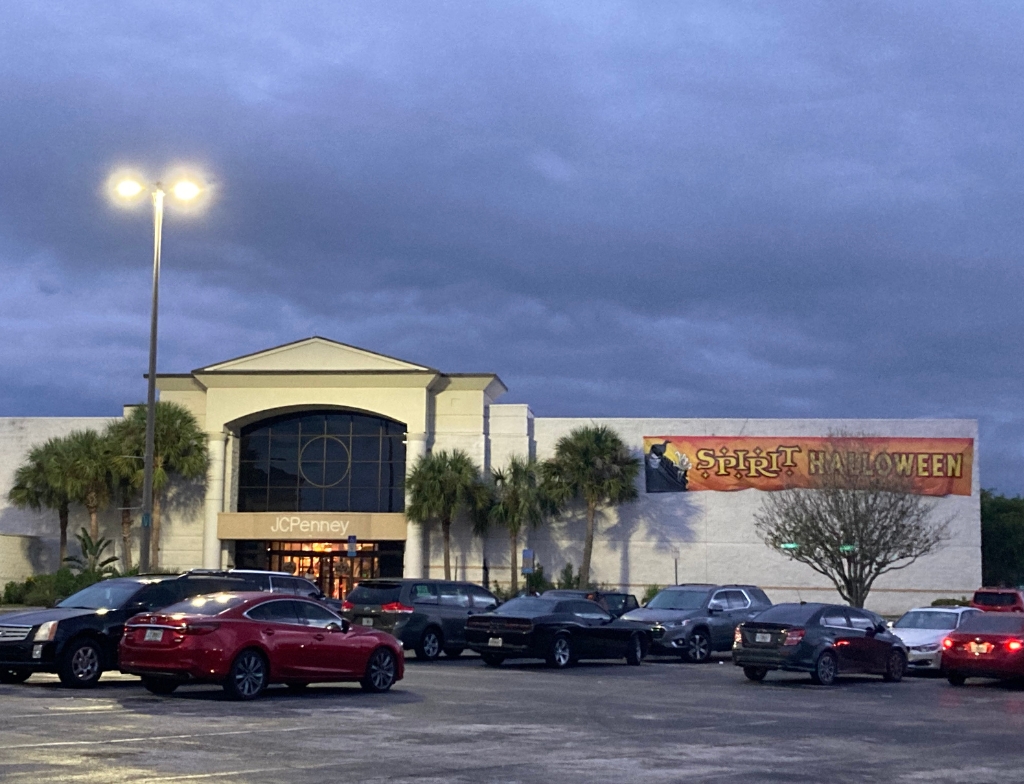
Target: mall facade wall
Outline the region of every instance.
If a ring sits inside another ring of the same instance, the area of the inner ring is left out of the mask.
[[[747,461],[764,476],[773,469],[757,444],[805,445],[840,433],[885,443],[918,444],[924,475],[945,477],[925,480],[935,517],[949,522],[949,539],[939,551],[877,581],[868,606],[886,613],[973,591],[980,583],[980,487],[977,466],[977,423],[973,420],[884,420],[536,418],[527,404],[498,403],[506,388],[496,374],[451,374],[316,337],[183,373],[159,376],[160,399],[188,406],[207,435],[210,466],[205,486],[173,485],[166,504],[160,566],[166,569],[237,566],[293,570],[311,575],[337,597],[368,576],[442,576],[443,556],[439,531],[411,522],[404,515],[404,478],[421,455],[442,449],[463,449],[484,469],[499,468],[513,455],[551,458],[559,438],[581,425],[602,424],[614,429],[638,458],[678,471],[689,452],[688,478],[652,487],[641,471],[637,501],[601,512],[591,574],[600,583],[642,593],[648,585],[679,582],[757,583],[775,600],[839,600],[830,585],[808,568],[765,547],[753,523],[770,489],[715,476],[724,466],[702,472],[692,445],[748,445]],[[36,570],[47,570],[56,558],[56,514],[16,510],[0,498],[0,563],[31,563]],[[458,579],[509,583],[509,544],[502,530],[475,537],[467,520],[457,520],[453,532],[453,563]],[[15,468],[33,444],[80,427],[103,428],[106,419],[0,418],[0,478],[5,497]],[[581,509],[571,509],[522,539],[549,576],[581,561],[585,520]],[[101,519],[104,535],[119,543],[119,517],[110,509]],[[74,510],[72,531],[85,522],[84,511]]]

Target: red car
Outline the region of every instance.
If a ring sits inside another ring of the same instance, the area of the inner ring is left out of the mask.
[[[228,593],[196,597],[156,612],[138,615],[128,620],[120,646],[120,671],[141,676],[144,687],[154,694],[171,694],[181,683],[220,683],[230,698],[247,700],[257,698],[270,683],[283,683],[298,690],[312,682],[358,681],[366,691],[385,692],[404,675],[404,658],[399,644],[389,633],[353,626],[321,604],[298,597],[264,593]]]
[[[1024,677],[1024,616],[998,613],[983,613],[968,618],[942,641],[941,667],[949,682],[955,686],[962,686],[968,677],[981,677],[1003,679],[1015,679]]]
[[[981,588],[974,593],[970,606],[988,612],[1024,612],[1024,592],[1014,589],[988,588]]]

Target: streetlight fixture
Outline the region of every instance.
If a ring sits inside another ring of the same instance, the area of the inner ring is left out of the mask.
[[[162,231],[166,191],[160,181],[149,185],[144,179],[131,174],[121,174],[112,176],[110,183],[118,200],[125,204],[131,202],[147,191],[151,194],[153,207],[154,246],[151,318],[150,333],[144,468],[139,568],[144,574],[150,567],[151,527],[152,523],[155,438],[155,384],[157,349],[159,280],[161,263]],[[173,197],[184,204],[195,201],[204,191],[204,187],[193,179],[185,177],[177,180],[170,190]]]

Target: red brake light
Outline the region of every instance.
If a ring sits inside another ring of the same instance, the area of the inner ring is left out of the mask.
[[[942,647],[947,650],[952,649],[954,645],[954,641],[949,637],[945,637],[942,641]]]
[[[801,642],[805,634],[805,630],[801,628],[802,629],[791,629],[787,630],[784,642],[784,646],[795,646]]]
[[[381,609],[383,612],[406,613],[413,613],[415,608],[405,605],[400,602],[394,602],[382,605]]]
[[[1024,646],[1024,641],[1013,639],[1006,642],[1006,648],[1011,652],[1016,652],[1021,650]]]
[[[212,632],[219,628],[219,623],[193,623],[185,626],[184,633],[190,635],[204,635]]]
[[[346,599],[342,603],[342,610],[354,610],[354,604]]]

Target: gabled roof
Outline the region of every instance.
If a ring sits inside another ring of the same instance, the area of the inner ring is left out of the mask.
[[[317,336],[308,338],[232,359],[194,370],[193,373],[227,372],[237,373],[254,372],[300,372],[305,371],[366,372],[397,371],[438,373],[434,369]]]

